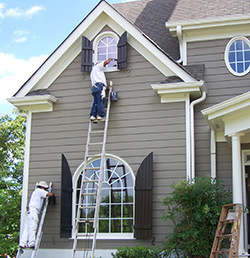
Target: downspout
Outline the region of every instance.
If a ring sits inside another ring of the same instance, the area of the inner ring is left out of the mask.
[[[175,62],[179,63],[182,63],[183,61],[183,38],[182,29],[181,25],[177,25],[176,30],[177,35],[179,43],[179,49],[180,55],[180,59]]]
[[[198,99],[195,100],[191,102],[190,107],[190,136],[191,140],[190,138],[191,158],[191,178],[189,179],[193,180],[195,177],[195,144],[194,127],[194,107],[195,105],[200,103],[206,99],[207,94],[205,89],[203,87],[202,92],[202,96]]]
[[[210,150],[211,154],[210,152],[211,168],[211,179],[216,178],[216,142],[215,131],[213,130],[211,130],[210,146]]]
[[[21,113],[18,108],[17,110],[17,114],[18,116],[22,116],[26,118],[26,128],[25,141],[24,160],[23,174],[22,191],[21,209],[20,228],[20,234],[23,230],[26,216],[26,210],[28,199],[28,189],[29,171],[30,151],[31,128],[31,121],[32,115],[31,111],[28,111],[28,113]]]

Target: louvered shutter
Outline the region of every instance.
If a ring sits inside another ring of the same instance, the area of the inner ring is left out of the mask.
[[[67,238],[71,237],[72,221],[72,177],[69,165],[65,156],[62,153],[61,174],[61,211],[60,232],[60,237],[63,238]]]
[[[127,67],[127,32],[124,32],[120,38],[117,46],[118,50],[118,57],[117,61],[118,69],[122,69]]]
[[[93,54],[92,42],[87,38],[83,36],[82,39],[82,45],[81,62],[81,71],[84,72],[91,72],[93,64],[92,60]]]
[[[151,152],[143,161],[140,166],[136,176],[135,195],[135,215],[134,236],[137,239],[150,239],[152,236],[152,189],[153,167],[153,152]]]

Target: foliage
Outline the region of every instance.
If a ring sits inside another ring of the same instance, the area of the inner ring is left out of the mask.
[[[118,248],[115,254],[111,254],[113,258],[154,258],[161,258],[165,257],[163,251],[154,247],[138,246],[138,245],[134,247],[122,247]]]
[[[21,193],[22,183],[23,160],[24,156],[25,126],[25,119],[21,117],[13,118],[7,115],[0,117],[0,243],[0,255],[6,253],[11,256],[15,255],[18,247],[20,212]]]
[[[172,185],[173,191],[172,196],[164,198],[163,203],[167,209],[162,218],[165,220],[171,220],[174,225],[173,233],[168,235],[164,244],[166,250],[168,254],[174,252],[181,257],[183,253],[190,257],[195,256],[208,256],[211,250],[222,206],[231,202],[231,194],[229,190],[225,189],[223,182],[220,180],[211,179],[210,175],[204,177],[198,177],[193,181],[184,181]]]

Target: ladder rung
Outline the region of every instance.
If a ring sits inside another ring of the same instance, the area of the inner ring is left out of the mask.
[[[100,181],[98,180],[83,180],[83,183],[98,183]]]
[[[79,208],[84,209],[95,209],[97,207],[95,206],[82,206]]]
[[[99,167],[88,167],[84,168],[84,170],[97,170],[101,168]]]
[[[90,223],[94,222],[94,219],[80,219],[79,218],[78,223]]]
[[[89,143],[89,145],[95,146],[96,145],[102,145],[104,143],[102,142],[97,142],[93,143]]]
[[[94,130],[96,131],[91,131],[90,134],[99,134],[104,133],[104,130]]]
[[[91,251],[93,249],[89,248],[77,248],[75,251],[75,252],[80,251],[86,251],[84,252],[88,251]]]
[[[228,220],[224,219],[226,220],[220,220],[220,222],[225,223],[233,223],[234,221],[234,219]]]
[[[230,250],[221,250],[219,251],[215,251],[211,253],[225,254],[229,254],[230,252]]]
[[[232,237],[232,234],[223,234],[221,235],[216,235],[216,237],[221,238],[228,238]]]
[[[87,158],[91,158],[100,157],[100,155],[96,154],[92,154],[94,155],[87,155]]]
[[[82,193],[83,196],[94,196],[98,193],[95,192],[93,193]]]

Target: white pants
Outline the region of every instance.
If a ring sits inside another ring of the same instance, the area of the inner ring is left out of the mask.
[[[35,246],[36,234],[38,223],[38,214],[36,210],[31,209],[27,214],[25,223],[21,238],[20,239],[19,245],[24,247],[28,247]]]

